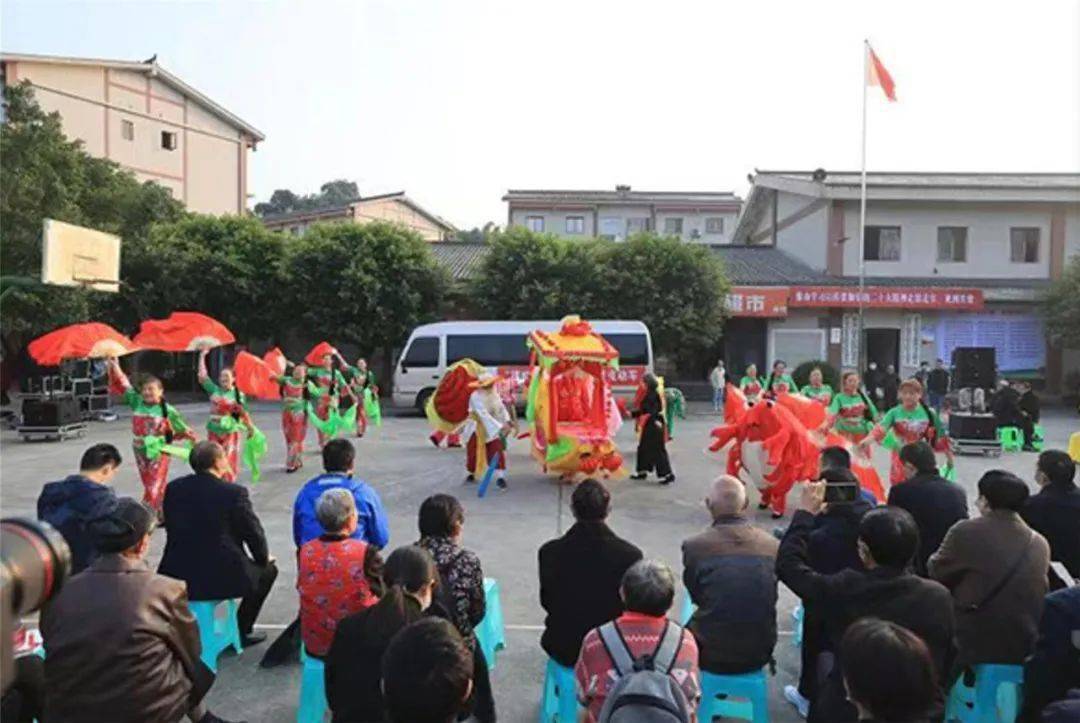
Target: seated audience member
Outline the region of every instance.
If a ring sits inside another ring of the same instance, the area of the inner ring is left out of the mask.
[[[44,696],[44,660],[32,652],[21,652],[16,649],[12,665],[12,678],[9,689],[5,690],[0,698],[0,721],[7,723],[32,723],[43,718]]]
[[[719,674],[739,674],[758,670],[770,661],[777,637],[776,620],[777,590],[775,572],[775,560],[779,542],[771,535],[755,526],[746,514],[748,503],[745,485],[735,477],[724,475],[713,481],[705,502],[713,522],[709,529],[682,542],[683,582],[696,609],[687,627],[692,632],[698,647],[700,669]]]
[[[69,579],[42,613],[41,626],[45,649],[45,723],[143,723],[147,721],[175,722],[186,716],[192,721],[216,722],[221,720],[207,711],[202,701],[213,681],[213,675],[200,660],[200,640],[198,626],[188,607],[184,582],[153,573],[145,561],[155,520],[154,512],[133,498],[118,498],[115,510],[88,523],[99,554],[86,571]]]
[[[319,658],[325,656],[330,647],[337,624],[345,616],[373,606],[382,592],[382,563],[377,549],[365,542],[351,537],[357,525],[357,512],[353,496],[348,489],[334,488],[323,492],[316,504],[317,519],[324,532],[321,536],[304,544],[298,555],[297,586],[300,597],[300,619],[303,644],[308,655]]]
[[[86,529],[87,521],[111,513],[116,505],[116,496],[111,484],[122,461],[119,451],[114,445],[102,443],[91,446],[82,456],[79,473],[68,477],[61,481],[45,484],[37,502],[37,515],[39,519],[49,523],[59,531],[71,549],[71,574],[77,574],[88,566],[96,554],[95,546]]]
[[[1029,498],[1020,514],[1027,524],[1046,538],[1050,546],[1051,560],[1061,562],[1075,579],[1080,579],[1080,490],[1074,481],[1076,474],[1076,465],[1067,453],[1059,450],[1048,450],[1039,455],[1035,479],[1041,490]]]
[[[426,617],[403,628],[391,640],[382,659],[382,689],[389,723],[453,723],[464,709],[472,687],[471,675],[474,667],[469,650],[454,626],[446,620]]]
[[[541,644],[545,652],[560,665],[573,668],[585,634],[590,630],[618,616],[623,610],[619,589],[623,575],[630,566],[643,557],[640,549],[616,535],[605,522],[610,510],[610,494],[602,482],[589,478],[576,486],[570,499],[575,522],[563,536],[546,542],[539,550],[540,602],[547,614]]]
[[[806,604],[824,612],[827,642],[836,654],[820,656],[816,666],[819,684],[809,710],[809,720],[834,723],[858,720],[856,710],[846,699],[840,665],[843,661],[838,645],[849,624],[863,617],[875,617],[890,621],[912,630],[926,642],[938,671],[945,670],[951,652],[954,633],[953,605],[948,591],[940,584],[909,572],[908,568],[918,548],[918,529],[910,514],[897,507],[878,507],[865,513],[859,523],[858,551],[864,570],[846,569],[828,576],[814,571],[809,556],[809,541],[816,517],[823,510],[826,482],[804,483],[798,510],[780,546],[777,561],[778,577]],[[939,690],[935,708],[941,714],[944,698]]]
[[[381,666],[384,653],[394,635],[408,625],[424,617],[424,612],[430,608],[438,575],[434,561],[426,550],[412,545],[395,549],[386,560],[384,571],[386,592],[375,605],[347,616],[338,623],[325,663],[326,694],[334,723],[382,723],[385,719],[385,709],[381,684]]]
[[[436,494],[426,499],[420,507],[418,523],[420,538],[416,544],[430,553],[435,561],[439,573],[440,581],[436,594],[439,603],[448,613],[450,619],[471,651],[474,665],[472,694],[469,708],[475,717],[483,723],[495,720],[494,700],[491,689],[488,667],[473,630],[484,618],[486,607],[482,571],[479,559],[474,553],[461,547],[464,519],[464,510],[459,500],[450,495]]]
[[[957,623],[958,667],[983,663],[1020,664],[1032,652],[1048,584],[1049,545],[1041,535],[1031,529],[1018,514],[1028,497],[1028,485],[1011,473],[1003,470],[991,470],[983,475],[978,484],[980,517],[959,522],[948,531],[940,547],[928,560],[928,575],[948,587],[954,599]]]
[[[994,395],[991,405],[991,410],[996,418],[998,427],[1018,427],[1023,433],[1023,451],[1035,451],[1032,443],[1034,432],[1034,423],[1029,415],[1025,414],[1021,408],[1020,401],[1021,397],[1016,388],[1003,381],[1000,388]]]
[[[919,528],[920,547],[915,559],[915,569],[918,574],[926,576],[926,563],[932,553],[937,550],[949,529],[957,522],[968,518],[967,497],[962,486],[945,480],[939,475],[936,456],[932,447],[923,441],[905,445],[900,451],[899,456],[907,477],[903,484],[894,485],[889,491],[888,504],[905,509],[911,514]]]
[[[829,446],[822,449],[819,459],[819,479],[826,479],[826,474],[829,469],[837,469],[852,472],[851,456],[847,449],[839,446]],[[878,502],[872,491],[859,486],[859,494],[870,506],[877,506]]]
[[[1034,722],[1041,720],[1040,715],[1051,703],[1065,699],[1070,688],[1080,687],[1080,585],[1050,593],[1046,597],[1034,653],[1025,663],[1022,720]]]
[[[1016,390],[1020,393],[1019,404],[1020,411],[1031,420],[1032,424],[1038,424],[1041,416],[1041,404],[1039,398],[1033,391],[1030,383],[1026,382],[1019,382]]]
[[[693,719],[701,694],[698,663],[698,651],[694,636],[666,617],[674,599],[675,577],[670,568],[662,562],[645,559],[637,562],[626,571],[621,584],[620,591],[626,611],[612,622],[634,660],[653,655],[666,635],[679,635],[680,641],[674,661],[668,673],[684,694]],[[619,679],[598,627],[585,636],[575,670],[578,700],[586,708],[583,720],[587,723],[596,723],[607,696]]]
[[[925,642],[910,630],[890,622],[871,618],[864,618],[849,626],[840,643],[843,677],[851,701],[857,710],[859,721],[887,723],[913,723],[928,722],[939,694],[936,669],[931,654]]]
[[[225,450],[217,442],[203,441],[193,447],[189,460],[194,474],[174,480],[166,488],[163,509],[166,526],[166,546],[157,572],[187,583],[188,598],[193,601],[210,601],[241,598],[237,616],[243,646],[247,647],[265,641],[266,634],[253,632],[253,626],[278,574],[276,564],[270,556],[263,528],[252,508],[246,487],[225,481],[224,476],[232,470]]]
[[[837,465],[823,468],[821,479],[825,481],[827,492],[831,485],[839,489],[835,501],[825,503],[822,513],[815,518],[808,544],[809,564],[814,571],[826,575],[846,570],[863,570],[858,549],[859,524],[863,516],[877,504],[859,495],[853,499],[843,494],[859,484],[857,479],[849,469]],[[818,657],[834,650],[827,636],[824,612],[815,604],[803,602],[803,634],[799,686],[784,686],[784,698],[796,706],[804,719],[808,713],[809,703],[816,695]],[[842,448],[834,448],[847,454]]]

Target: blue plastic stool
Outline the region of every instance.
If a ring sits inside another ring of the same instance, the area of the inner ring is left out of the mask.
[[[540,723],[576,723],[581,709],[576,699],[576,683],[573,669],[562,666],[549,658],[547,664],[539,717]]]
[[[189,606],[199,626],[202,653],[200,658],[212,671],[217,672],[217,659],[221,652],[230,647],[239,655],[242,651],[242,647],[237,618],[238,602],[233,599],[214,601],[190,601]],[[222,618],[216,615],[217,607],[225,604],[225,614]]]
[[[966,686],[962,675],[950,691],[945,721],[960,721],[964,723],[1013,723],[1016,719],[1022,700],[1023,666],[984,664],[974,666],[975,676],[975,688]]]
[[[322,660],[308,656],[305,649],[301,645],[302,676],[299,703],[297,714],[297,723],[322,723],[328,706],[326,696],[324,670],[324,664]]]
[[[505,629],[498,582],[492,578],[484,578],[484,589],[486,610],[485,615],[475,630],[480,647],[490,670],[494,669],[496,652],[505,648]]]
[[[1001,445],[1003,451],[1010,452],[1021,451],[1023,447],[1023,437],[1020,429],[1016,427],[999,427],[997,430],[997,438]]]
[[[756,672],[738,675],[721,675],[701,671],[702,697],[698,712],[698,723],[711,723],[714,717],[719,716],[748,720],[754,723],[768,723],[768,691],[765,669]],[[735,701],[730,698],[739,698],[744,700]]]
[[[681,625],[685,627],[692,616],[695,609],[689,593],[688,591],[684,591],[683,599],[680,610],[678,622]]]
[[[803,605],[801,603],[795,607],[792,613],[792,617],[794,621],[793,640],[794,647],[801,647],[803,642],[803,637],[804,619],[805,613]]]

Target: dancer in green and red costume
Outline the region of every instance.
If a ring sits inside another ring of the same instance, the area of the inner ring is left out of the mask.
[[[801,388],[800,393],[804,396],[819,402],[827,407],[830,405],[833,394],[833,390],[830,385],[824,383],[823,374],[820,368],[816,367],[811,370],[809,377],[809,383]]]
[[[793,393],[799,390],[791,376],[787,373],[786,364],[783,360],[776,360],[773,364],[772,370],[766,379],[763,390],[763,394],[771,398],[780,393]]]
[[[751,364],[745,369],[745,374],[739,382],[739,388],[745,397],[748,404],[753,404],[758,400],[762,392],[762,385],[758,375],[756,364]]]
[[[356,436],[361,439],[367,431],[369,422],[378,424],[378,389],[374,373],[369,369],[366,359],[360,357],[354,366],[346,366],[346,372],[353,395],[359,405],[356,414]]]
[[[899,385],[900,403],[889,410],[873,430],[873,439],[881,444],[891,430],[896,442],[891,447],[890,483],[894,485],[903,482],[906,478],[898,452],[904,445],[920,441],[926,441],[937,451],[944,453],[951,467],[954,459],[948,434],[939,416],[922,401],[923,386],[915,379],[907,379]]]
[[[197,377],[200,384],[210,397],[211,407],[210,417],[207,423],[208,440],[219,443],[225,451],[229,466],[229,471],[221,475],[221,479],[230,482],[236,481],[239,470],[239,457],[242,429],[250,437],[253,432],[253,426],[246,407],[246,396],[236,387],[234,371],[226,366],[219,373],[218,384],[210,379],[207,369],[206,358],[210,350],[204,348],[200,353],[198,359]]]
[[[347,381],[339,369],[335,367],[335,359],[339,365],[344,366],[344,361],[338,352],[326,342],[322,342],[310,351],[306,360],[310,364],[319,364],[308,368],[308,379],[313,384],[314,408],[315,416],[324,423],[330,422],[332,414],[336,414],[341,396],[353,397]],[[331,437],[326,432],[316,428],[320,450]]]
[[[849,371],[843,374],[841,391],[832,398],[828,407],[829,418],[826,426],[853,444],[860,444],[871,432],[878,414],[872,402],[861,388],[861,378],[857,372]]]
[[[282,428],[286,443],[286,473],[294,473],[303,466],[304,445],[308,427],[307,406],[313,395],[313,389],[307,378],[307,365],[302,362],[297,364],[286,363],[286,373],[276,378],[280,388],[280,393],[283,401],[282,418]]]
[[[160,380],[152,376],[145,377],[137,392],[116,359],[111,357],[108,361],[110,389],[121,394],[124,401],[132,410],[133,447],[138,471],[144,488],[143,501],[160,515],[168,477],[169,457],[161,448],[165,445],[170,445],[179,440],[195,440],[195,435],[177,410],[165,400],[163,385]]]

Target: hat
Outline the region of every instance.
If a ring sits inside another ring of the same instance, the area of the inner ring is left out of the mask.
[[[88,527],[99,552],[106,553],[122,552],[136,545],[143,537],[154,529],[156,521],[155,515],[147,506],[130,497],[121,497],[112,511],[89,521]]]
[[[496,375],[489,373],[483,373],[478,376],[478,378],[470,384],[470,387],[475,389],[486,388],[492,386],[498,381],[498,377]]]

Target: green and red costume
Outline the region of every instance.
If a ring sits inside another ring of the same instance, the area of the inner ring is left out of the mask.
[[[888,411],[874,430],[874,439],[881,443],[891,431],[895,442],[889,445],[891,458],[890,471],[890,484],[902,483],[906,478],[899,456],[899,451],[904,445],[924,440],[936,451],[945,451],[949,449],[949,442],[947,432],[943,425],[940,417],[927,409],[923,404],[919,403],[910,410],[901,404],[894,407]]]
[[[378,425],[381,420],[381,411],[378,404],[378,389],[374,373],[370,369],[364,370],[350,366],[348,369],[351,389],[359,406],[356,413],[356,437],[363,437],[367,430],[369,422]]]
[[[739,388],[743,393],[747,402],[752,404],[758,400],[763,388],[759,377],[752,377],[747,375],[740,379]]]
[[[877,416],[877,411],[872,402],[864,395],[860,393],[852,395],[841,392],[833,396],[828,407],[828,412],[833,418],[833,429],[840,435],[856,444],[862,441],[873,429],[874,424],[872,420]]]
[[[210,397],[211,407],[210,417],[207,424],[208,440],[220,444],[225,450],[229,465],[229,471],[223,474],[221,478],[226,481],[233,482],[238,478],[241,431],[250,428],[250,420],[246,407],[246,396],[235,387],[231,390],[224,390],[209,378],[202,378],[200,384]]]
[[[347,389],[348,384],[341,372],[335,369],[329,370],[320,367],[308,369],[308,378],[313,385],[312,394],[314,401],[314,414],[322,424],[315,424],[320,450],[333,435],[323,429],[333,429],[331,418],[336,414],[339,400],[343,390]]]
[[[819,402],[828,407],[832,401],[833,391],[830,385],[824,384],[816,387],[809,384],[801,388],[800,392],[802,395]]]
[[[281,376],[277,378],[279,384],[283,401],[282,420],[282,427],[287,449],[286,458],[286,471],[293,472],[303,467],[303,453],[308,424],[306,390],[310,391],[308,383],[290,376]]]

